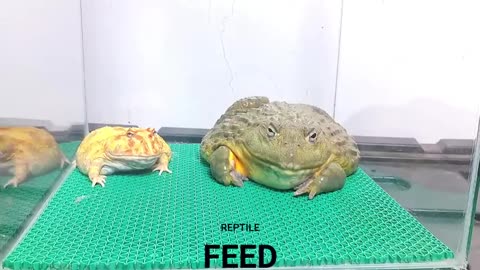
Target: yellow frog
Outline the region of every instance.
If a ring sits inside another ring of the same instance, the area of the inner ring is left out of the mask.
[[[65,163],[70,163],[59,148],[57,143],[52,135],[46,130],[33,127],[4,127],[0,129],[0,174],[14,175],[3,187],[11,186],[16,187],[30,176],[37,176],[45,174],[60,167],[63,167]]]
[[[76,165],[82,173],[87,175],[92,183],[92,187],[99,183],[103,187],[105,186],[106,176],[117,172],[139,170],[153,168],[153,171],[159,171],[160,176],[164,171],[172,173],[168,167],[172,154],[169,146],[156,132],[153,128],[115,127],[106,126],[93,131],[84,138],[77,151],[76,158]]]

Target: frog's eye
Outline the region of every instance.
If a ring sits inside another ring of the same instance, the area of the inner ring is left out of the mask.
[[[132,138],[134,135],[135,134],[131,131],[128,131],[127,133],[127,137]]]
[[[268,128],[267,133],[268,137],[272,138],[273,137],[275,136],[277,132],[276,133],[276,129],[272,126],[274,125],[270,125]]]
[[[156,134],[156,130],[153,128],[148,128],[147,131],[148,131],[152,134]]]
[[[314,130],[310,131],[307,137],[307,138],[310,143],[314,143],[317,139],[318,136],[316,131],[313,129]]]

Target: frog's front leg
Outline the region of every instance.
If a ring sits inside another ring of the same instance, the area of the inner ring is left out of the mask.
[[[346,179],[346,175],[340,164],[333,162],[329,163],[314,174],[313,176],[303,183],[295,188],[296,190],[294,194],[296,196],[306,193],[309,193],[309,199],[313,199],[317,194],[331,192],[339,190],[343,187]]]
[[[239,187],[243,186],[243,182],[247,178],[241,174],[235,169],[236,161],[235,155],[233,153],[228,147],[224,146],[219,146],[212,154],[210,158],[210,166],[211,172],[213,176],[216,181],[227,186],[232,184]]]
[[[102,168],[104,164],[103,160],[99,159],[95,159],[90,165],[88,170],[88,174],[89,178],[92,183],[92,187],[93,187],[97,184],[99,184],[103,187],[105,187],[106,177],[107,176],[102,174]]]
[[[164,171],[169,173],[173,173],[172,172],[168,167],[170,159],[170,158],[167,154],[163,153],[164,154],[161,154],[153,170],[154,171],[159,171],[159,175],[161,175]]]

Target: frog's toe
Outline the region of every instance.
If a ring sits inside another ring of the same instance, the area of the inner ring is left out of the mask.
[[[309,194],[309,199],[313,199],[317,194],[324,193],[332,192],[340,189],[344,186],[346,175],[344,171],[338,163],[331,163],[323,170],[315,174],[314,176],[295,188],[294,196],[301,195],[307,193]]]
[[[3,188],[7,188],[9,186],[15,187],[15,189],[18,185],[18,179],[15,177],[11,178],[3,187]]]
[[[96,184],[102,185],[100,186],[105,187],[106,177],[107,176],[101,175],[94,177],[91,179],[92,185],[93,188]]]
[[[159,174],[160,176],[163,172],[167,172],[171,174],[173,172],[168,168],[168,164],[161,164],[159,165],[152,170],[155,171],[159,171]]]
[[[233,170],[230,173],[231,179],[231,183],[239,187],[243,187],[243,181],[247,179],[244,176],[237,172]]]

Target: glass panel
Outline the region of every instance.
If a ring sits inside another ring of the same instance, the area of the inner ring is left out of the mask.
[[[85,118],[80,21],[80,11],[78,3],[57,1],[50,2],[46,1],[31,2],[23,1],[2,2],[0,9],[0,31],[2,38],[0,45],[0,101],[0,260],[15,245],[17,238],[36,216],[50,195],[59,183],[63,173],[67,173],[79,142],[83,137],[85,129]]]
[[[455,258],[460,261],[465,259],[466,235],[470,220],[465,217],[470,214],[473,186],[472,179],[476,182],[476,169],[478,162],[473,156],[479,116],[478,96],[478,80],[474,72],[479,66],[478,40],[473,41],[470,32],[473,23],[479,23],[468,2],[453,2],[409,1],[345,1],[343,14],[341,56],[335,113],[337,118],[356,138],[361,147],[363,157],[361,165],[377,183],[455,253]],[[443,34],[447,32],[452,34],[447,40]],[[446,16],[456,20],[445,20]],[[431,9],[433,3],[436,9]]]

